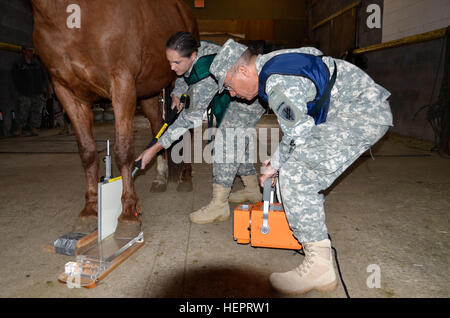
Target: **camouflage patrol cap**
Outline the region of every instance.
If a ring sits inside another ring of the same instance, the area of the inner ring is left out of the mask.
[[[210,67],[210,73],[215,77],[218,82],[219,88],[219,94],[223,91],[224,87],[223,87],[226,75],[228,71],[237,61],[241,56],[248,48],[244,45],[236,42],[232,39],[229,39],[222,47],[214,59]]]

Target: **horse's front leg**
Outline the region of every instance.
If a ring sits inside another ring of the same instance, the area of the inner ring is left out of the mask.
[[[137,236],[141,230],[141,222],[137,207],[138,201],[131,175],[132,169],[134,165],[134,139],[133,135],[135,110],[136,106],[136,90],[134,80],[130,73],[122,72],[114,77],[111,85],[112,103],[114,109],[115,121],[115,140],[114,149],[116,162],[121,172],[123,185],[122,200],[122,212],[118,219],[118,224],[115,234],[115,238],[133,238]]]

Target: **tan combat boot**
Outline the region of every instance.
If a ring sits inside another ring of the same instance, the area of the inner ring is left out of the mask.
[[[230,216],[230,210],[228,202],[228,198],[231,188],[226,188],[218,184],[213,184],[213,197],[210,203],[206,206],[190,214],[190,218],[191,222],[199,224],[204,224],[211,223],[215,221],[226,221]]]
[[[35,128],[32,128],[31,133],[32,136],[39,136],[39,130]]]
[[[245,202],[249,201],[250,203],[254,203],[262,201],[262,193],[261,195],[258,179],[256,173],[255,175],[245,176],[240,176],[244,184],[245,188],[239,191],[231,193],[229,198],[229,202],[238,203]]]
[[[17,129],[12,133],[14,137],[18,137],[22,135],[22,130],[23,129],[19,128]]]
[[[337,285],[336,275],[334,270],[331,252],[331,243],[329,238],[318,242],[308,243],[303,244],[303,248],[305,253],[305,258],[302,264],[291,271],[284,273],[272,273],[269,278],[271,286],[278,292],[289,295],[297,295],[306,293],[313,289],[323,292],[331,291],[335,289]]]

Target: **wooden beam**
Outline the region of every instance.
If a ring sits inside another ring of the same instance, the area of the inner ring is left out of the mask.
[[[316,24],[312,26],[312,30],[314,30],[331,21],[337,17],[354,8],[360,5],[362,1],[358,1],[351,4],[343,9],[324,19]]]
[[[99,277],[95,280],[90,278],[80,277],[80,286],[78,287],[83,287],[89,289],[96,287],[101,280],[102,280],[111,272],[121,264],[143,246],[145,242],[137,242],[131,246],[113,260],[112,260],[108,269],[101,273]],[[66,284],[70,277],[64,273],[61,273],[58,277],[58,281],[62,283]]]
[[[392,48],[393,48],[405,45],[417,43],[428,41],[444,37],[446,32],[447,28],[443,28],[437,30],[407,37],[379,44],[372,45],[367,47],[356,49],[353,52],[354,55],[361,54]]]
[[[11,44],[3,42],[0,42],[0,50],[4,50],[16,52],[21,52],[23,47],[21,46]]]

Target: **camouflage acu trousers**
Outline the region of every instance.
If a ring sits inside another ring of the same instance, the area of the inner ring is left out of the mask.
[[[221,185],[225,187],[231,187],[235,179],[236,175],[245,176],[257,174],[253,164],[255,158],[252,158],[251,154],[254,148],[249,146],[256,146],[256,138],[251,142],[252,134],[257,123],[264,112],[264,109],[256,99],[253,103],[249,104],[232,101],[219,127],[216,132],[214,144],[213,182]]]
[[[28,124],[32,128],[36,128],[36,129],[40,128],[41,124],[42,117],[42,109],[44,105],[44,102],[40,96],[26,97],[28,96],[20,96],[18,100],[18,109],[16,115],[16,123],[18,127],[22,129]]]
[[[360,156],[381,138],[387,131],[389,126],[378,125],[369,123],[362,125],[355,120],[351,122],[347,121],[322,124],[314,127],[312,133],[305,141],[291,147],[291,155],[281,168],[279,172],[280,190],[289,225],[298,241],[302,243],[315,242],[328,238],[328,232],[325,222],[324,195],[318,192],[326,189]]]

